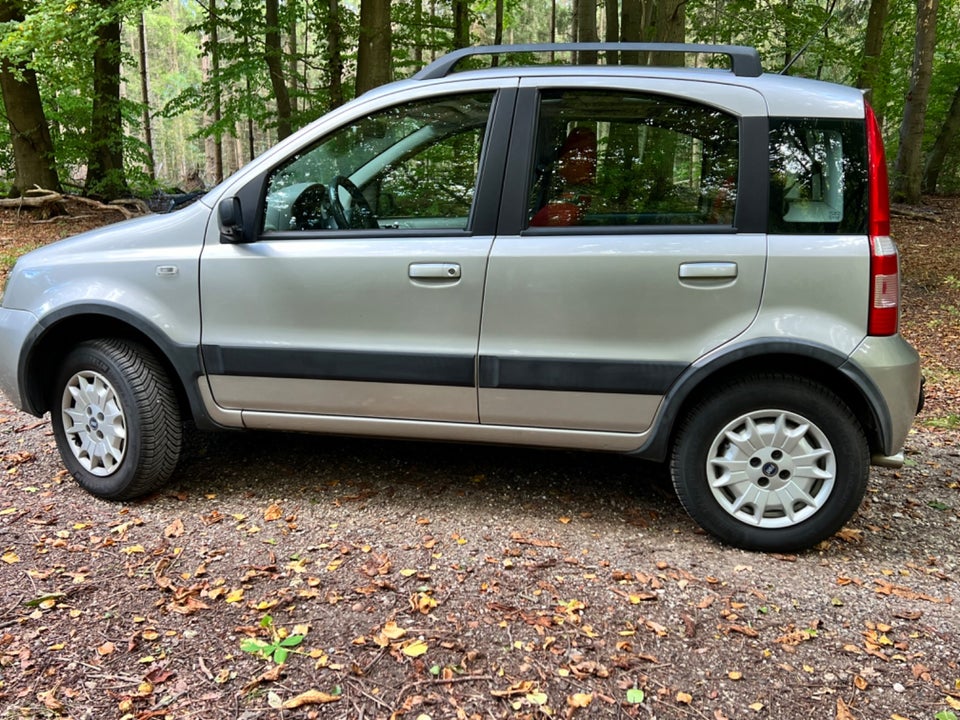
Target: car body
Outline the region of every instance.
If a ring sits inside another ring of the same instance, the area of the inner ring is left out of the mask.
[[[590,49],[642,51],[665,46],[596,44],[467,49],[441,59],[413,78],[373,90],[295,133],[183,210],[99,229],[27,254],[11,273],[0,312],[0,387],[15,405],[37,415],[50,410],[64,462],[84,487],[99,496],[127,499],[166,481],[176,464],[185,417],[204,428],[268,429],[612,451],[671,462],[676,490],[695,519],[723,540],[746,548],[784,550],[808,546],[835,532],[855,512],[865,492],[869,463],[895,465],[922,395],[918,354],[899,334],[899,270],[889,220],[883,148],[875,121],[859,90],[811,80],[763,74],[755,50],[740,47],[668,46],[667,50],[728,55],[732,70],[598,65],[501,67],[454,72],[455,65],[476,55]]]

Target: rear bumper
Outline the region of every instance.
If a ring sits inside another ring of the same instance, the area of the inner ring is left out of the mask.
[[[866,337],[849,357],[844,369],[851,370],[847,365],[856,365],[856,373],[866,376],[873,387],[868,391],[868,400],[874,407],[874,412],[880,426],[880,447],[876,448],[875,463],[882,465],[896,462],[896,456],[902,450],[905,440],[916,415],[923,402],[923,386],[919,356],[915,349],[899,335],[885,337]]]

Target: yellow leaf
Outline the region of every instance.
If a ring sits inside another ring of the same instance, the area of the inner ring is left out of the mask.
[[[122,548],[121,552],[128,555],[135,554],[140,554],[145,553],[145,548],[141,545],[137,544],[137,545],[130,546]]]
[[[229,592],[224,600],[228,603],[236,603],[242,601],[244,593],[244,589],[234,589]]]
[[[410,577],[416,574],[418,570],[408,568],[399,570],[401,576],[405,578]]]
[[[382,633],[387,639],[394,640],[404,637],[407,631],[403,628],[399,627],[395,621],[388,621],[383,628]]]
[[[417,639],[405,644],[402,649],[402,653],[407,656],[413,658],[419,657],[425,654],[429,648],[427,644],[424,640]]]
[[[8,507],[0,511],[0,516],[16,513],[18,508],[14,507]]]
[[[688,693],[680,691],[676,695],[676,701],[683,704],[690,704],[693,700],[692,696]]]
[[[732,671],[728,673],[729,680],[737,681],[741,680],[743,676],[741,672],[737,671]]]
[[[947,703],[952,709],[956,710],[960,710],[960,700],[954,697],[950,696],[946,696],[945,699]]]
[[[754,702],[748,706],[752,711],[759,712],[764,709],[763,703],[758,702]]]
[[[314,689],[311,689],[283,702],[282,709],[295,709],[307,705],[325,704],[330,703],[337,702],[341,699],[341,695],[334,695]]]
[[[542,692],[533,692],[535,693],[530,693],[525,696],[526,700],[532,704],[539,706],[545,705],[547,703],[548,699],[547,695]]]
[[[589,706],[593,699],[593,693],[575,693],[567,698],[568,705],[577,708],[584,708]]]
[[[19,563],[21,560],[17,553],[13,551],[8,551],[0,557],[5,563],[10,564]]]
[[[278,504],[272,504],[264,511],[264,520],[268,522],[278,520],[283,517],[283,512],[281,508]]]
[[[568,524],[571,522],[571,518],[566,516],[562,516],[557,520],[562,524]]]

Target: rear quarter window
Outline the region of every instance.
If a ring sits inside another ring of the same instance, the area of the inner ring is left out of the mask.
[[[860,234],[866,232],[867,214],[867,181],[866,143],[863,120],[853,119],[770,118],[770,202],[768,231],[773,234]]]

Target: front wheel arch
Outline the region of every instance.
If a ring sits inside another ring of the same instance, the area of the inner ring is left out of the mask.
[[[92,305],[66,308],[46,318],[36,332],[36,336],[26,348],[20,360],[21,396],[28,412],[40,416],[53,407],[54,400],[50,392],[58,367],[57,363],[72,349],[83,342],[105,338],[113,338],[127,341],[145,347],[161,365],[172,382],[182,418],[192,417],[198,427],[212,427],[213,423],[208,419],[196,388],[196,381],[202,374],[198,346],[179,346],[171,343],[159,330],[120,309]]]

